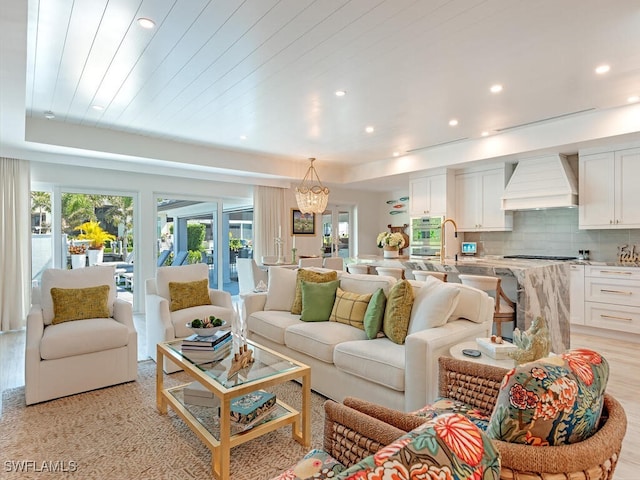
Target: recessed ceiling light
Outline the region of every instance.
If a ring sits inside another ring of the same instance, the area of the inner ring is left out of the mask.
[[[401,154],[397,151],[394,151],[393,154],[394,157],[397,157]]]
[[[610,66],[605,64],[606,65],[601,65],[596,68],[595,71],[598,74],[604,74],[610,71]]]
[[[92,107],[91,108],[97,111],[103,111],[104,109],[104,107],[100,105],[92,105]]]
[[[481,134],[482,137],[485,137],[489,135],[489,132],[487,131],[483,131]]]
[[[367,126],[365,129],[366,132],[369,133],[373,133],[374,131],[374,127],[372,126]]]
[[[246,140],[247,138],[247,136],[245,135],[241,135],[239,138],[242,140]]]
[[[490,91],[493,93],[499,93],[503,90],[503,86],[499,84],[495,84],[490,87]]]
[[[627,103],[635,103],[639,101],[640,101],[640,97],[638,95],[635,95],[628,97],[627,101],[629,102]]]
[[[453,119],[449,121],[449,126],[457,126],[459,123],[457,119]]]
[[[142,17],[137,19],[137,23],[143,28],[147,29],[151,29],[155,27],[155,22],[150,19]]]
[[[45,111],[44,113],[44,117],[47,119],[53,119],[55,118],[55,114],[51,111]]]
[[[346,91],[344,90],[337,90],[335,93],[336,96],[341,97],[345,96],[346,95]]]

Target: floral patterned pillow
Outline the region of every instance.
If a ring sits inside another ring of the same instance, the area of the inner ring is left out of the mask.
[[[490,438],[502,440],[507,442],[543,446],[553,446],[576,443],[589,437],[596,431],[602,411],[605,391],[609,372],[608,364],[604,358],[594,351],[586,349],[577,349],[558,356],[552,356],[519,366],[510,371],[503,380],[497,402],[487,428],[487,434]]]
[[[345,467],[327,453],[322,450],[315,449],[307,453],[303,459],[293,467],[292,467],[271,480],[323,480],[334,479],[339,473],[343,471]]]
[[[500,465],[498,453],[491,442],[482,431],[464,416],[456,413],[441,415],[418,427],[376,453],[344,471],[335,480],[368,480],[392,479],[396,480],[411,479],[441,479],[454,480],[469,479],[498,480],[500,475]]]
[[[420,409],[409,414],[430,420],[440,415],[448,413],[458,413],[463,415],[482,430],[485,431],[488,425],[490,417],[485,415],[478,409],[470,405],[463,402],[447,398],[440,398],[435,400],[432,404],[428,404]]]

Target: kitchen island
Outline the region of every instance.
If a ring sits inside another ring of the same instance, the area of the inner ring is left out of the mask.
[[[501,277],[506,294],[517,302],[517,327],[521,330],[525,330],[538,315],[547,319],[551,337],[552,349],[555,353],[561,353],[570,348],[570,293],[569,266],[571,262],[550,260],[507,259],[500,256],[488,256],[486,257],[463,257],[456,261],[447,259],[443,265],[437,258],[426,258],[422,260],[406,259],[395,260],[363,258],[359,262],[375,266],[404,267],[406,278],[413,278],[411,271],[416,270],[426,270],[447,272],[449,281],[458,281],[458,273]]]

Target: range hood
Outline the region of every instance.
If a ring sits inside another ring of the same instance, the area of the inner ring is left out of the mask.
[[[522,210],[578,206],[578,192],[576,176],[563,155],[549,155],[533,159],[523,160],[518,163],[505,189],[502,198],[502,210]]]

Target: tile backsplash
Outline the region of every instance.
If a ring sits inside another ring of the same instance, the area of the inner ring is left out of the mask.
[[[515,211],[513,215],[513,232],[498,232],[464,233],[464,240],[478,243],[478,255],[499,255],[520,254],[578,256],[578,250],[590,250],[590,260],[609,262],[617,261],[618,247],[622,245],[640,245],[640,229],[582,230],[578,229],[578,208],[558,208],[542,210]]]

